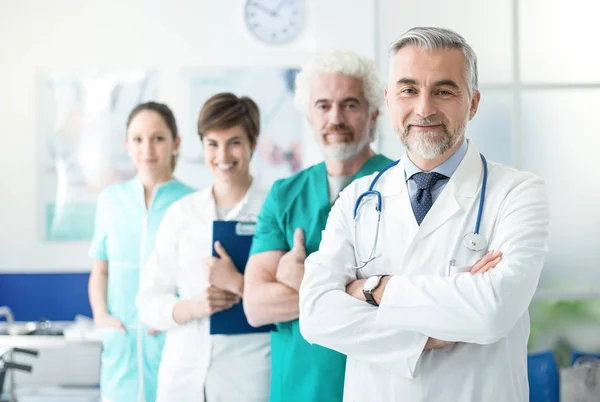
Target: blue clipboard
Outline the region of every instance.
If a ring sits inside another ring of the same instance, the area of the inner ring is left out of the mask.
[[[219,257],[214,248],[215,241],[219,241],[231,258],[235,266],[240,273],[244,274],[252,242],[256,223],[252,222],[228,221],[213,221],[213,229],[212,256]],[[242,302],[241,302],[229,309],[215,313],[210,318],[210,334],[230,335],[268,332],[276,328],[272,325],[267,325],[255,328],[249,324],[243,310]]]

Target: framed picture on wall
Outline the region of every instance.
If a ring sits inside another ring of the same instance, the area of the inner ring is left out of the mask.
[[[137,104],[155,98],[157,87],[156,77],[153,72],[144,70],[92,70],[88,71],[43,71],[39,73],[38,94],[38,119],[41,149],[39,160],[40,225],[43,240],[64,241],[91,240],[93,232],[96,199],[103,188],[113,183],[133,177],[136,171],[125,150],[126,121],[130,112]]]

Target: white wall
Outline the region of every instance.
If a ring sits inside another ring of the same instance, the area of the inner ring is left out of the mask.
[[[306,0],[307,21],[301,36],[290,44],[275,47],[260,43],[247,32],[243,20],[244,0],[101,0],[56,0],[52,1],[24,0],[20,1],[0,0],[0,130],[4,144],[0,149],[0,193],[3,197],[0,212],[0,271],[21,272],[64,271],[87,270],[87,243],[47,243],[40,240],[38,195],[37,156],[42,138],[36,128],[36,74],[40,69],[135,68],[144,67],[156,69],[159,75],[159,100],[171,105],[180,119],[183,107],[180,95],[180,74],[184,69],[207,66],[223,66],[300,65],[310,52],[335,48],[350,49],[370,57],[375,57],[374,0],[360,0],[349,6],[345,0]],[[319,160],[319,152],[311,138],[305,141],[305,165]]]
[[[432,0],[410,1],[380,0],[379,6],[377,58],[382,76],[387,75],[387,48],[391,41],[410,27],[419,25],[448,27],[461,33],[474,49],[478,57],[481,100],[478,113],[467,127],[467,135],[490,160],[507,163],[520,169],[532,171],[545,179],[550,201],[552,221],[548,255],[539,288],[543,290],[568,290],[574,294],[593,293],[600,294],[600,192],[598,184],[600,165],[596,162],[600,141],[599,131],[595,113],[600,97],[600,54],[595,50],[600,28],[594,19],[600,11],[600,4],[587,0],[498,0],[494,1],[462,0],[444,1]],[[389,154],[399,158],[402,151],[388,124],[383,136],[382,148]]]
[[[42,139],[36,129],[36,72],[43,68],[155,68],[160,76],[159,100],[170,104],[181,118],[180,72],[185,69],[208,66],[300,65],[310,52],[335,48],[350,49],[376,59],[383,82],[387,79],[387,47],[398,35],[414,25],[434,25],[452,28],[464,35],[478,55],[482,96],[479,112],[468,128],[468,134],[488,158],[533,171],[546,178],[552,205],[553,222],[549,258],[541,285],[548,286],[600,287],[600,246],[600,187],[583,179],[600,177],[600,164],[594,163],[600,140],[594,112],[600,93],[600,72],[595,40],[600,34],[600,26],[592,21],[600,6],[590,0],[500,0],[496,1],[460,0],[447,1],[433,0],[306,0],[308,20],[300,38],[285,46],[273,47],[256,42],[246,31],[242,20],[244,0],[104,0],[0,1],[0,130],[4,144],[0,149],[0,193],[3,201],[0,210],[0,271],[74,271],[87,269],[86,243],[43,243],[38,234],[37,153]],[[384,114],[379,146],[390,157],[399,157],[403,151]],[[321,154],[310,137],[304,143],[305,166],[320,160]]]
[[[383,83],[387,83],[388,71],[388,50],[391,43],[407,30],[415,26],[439,26],[452,29],[462,34],[477,53],[479,64],[479,80],[481,86],[512,83],[512,40],[511,31],[512,1],[508,0],[491,1],[465,0],[442,1],[436,0],[421,0],[417,2],[386,0],[380,0],[379,5],[378,34],[377,53],[376,57]],[[385,116],[382,139],[382,147],[392,158],[398,158],[402,155],[403,149],[391,128],[387,116]],[[485,107],[485,93],[482,107]]]

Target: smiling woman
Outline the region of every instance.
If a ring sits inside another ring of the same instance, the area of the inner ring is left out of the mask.
[[[215,181],[213,192],[217,207],[230,208],[243,198],[252,180],[249,171],[251,157],[257,145],[257,140],[260,130],[260,116],[258,107],[254,101],[247,97],[238,97],[231,93],[220,93],[207,100],[199,113],[198,132],[203,144],[205,161],[213,174]]]
[[[249,171],[251,158],[256,146],[260,128],[260,117],[258,107],[252,99],[228,93],[219,93],[206,100],[199,113],[198,130],[204,149],[205,160],[214,177],[213,185],[178,201],[169,209],[157,236],[156,249],[144,270],[137,303],[142,321],[166,333],[167,338],[163,353],[158,384],[158,401],[217,401],[262,402],[268,400],[270,380],[270,338],[267,331],[232,335],[210,335],[210,317],[215,313],[230,309],[241,301],[244,277],[236,268],[226,249],[218,242],[213,243],[213,220],[238,221],[247,220],[258,215],[267,193],[254,181]],[[213,245],[220,258],[212,257]]]
[[[138,105],[131,113],[127,124],[128,128],[126,142],[126,146],[130,157],[136,166],[139,175],[146,177],[157,176],[167,180],[171,177],[176,164],[177,151],[180,143],[174,116],[166,106],[151,102]]]
[[[108,187],[100,195],[97,206],[95,232],[90,252],[93,262],[93,267],[89,281],[89,298],[96,326],[103,329],[103,348],[101,366],[101,392],[104,399],[114,401],[143,399],[147,402],[154,402],[157,376],[164,336],[150,328],[139,325],[135,301],[138,290],[140,272],[154,246],[156,233],[167,208],[175,201],[194,191],[172,177],[179,140],[175,119],[170,109],[164,104],[149,102],[136,106],[128,117],[125,144],[129,155],[136,167],[137,175],[134,179]]]

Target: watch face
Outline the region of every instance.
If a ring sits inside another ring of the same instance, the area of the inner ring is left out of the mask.
[[[366,280],[364,284],[363,289],[369,291],[376,287],[377,286],[379,282],[381,277],[379,276],[371,276]]]
[[[247,0],[245,8],[245,18],[246,24],[251,33],[258,39],[264,42],[272,44],[280,44],[288,42],[295,38],[299,33],[303,24],[303,8],[300,0]]]

